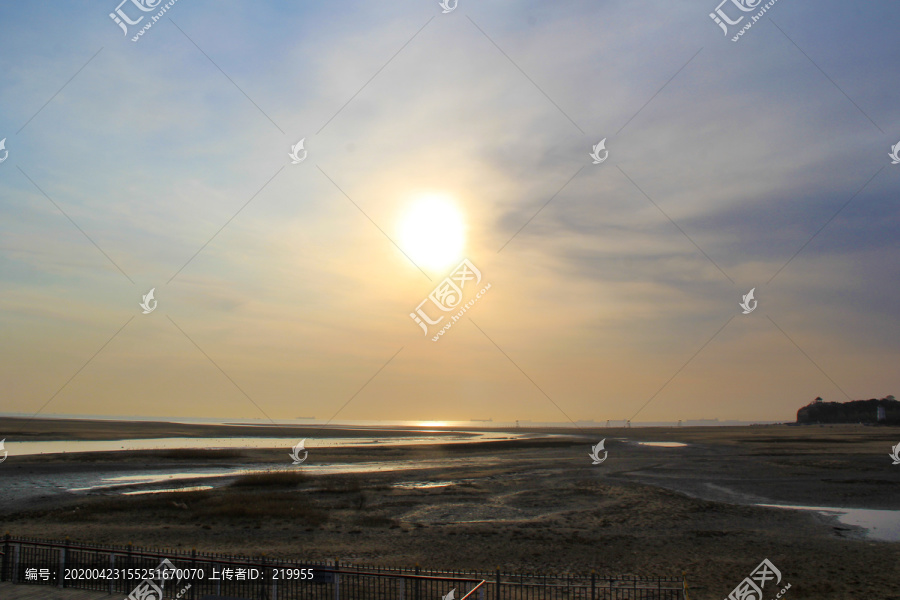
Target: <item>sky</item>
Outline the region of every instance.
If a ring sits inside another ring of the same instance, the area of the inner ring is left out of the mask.
[[[446,3],[425,0],[261,2],[178,0],[135,41],[131,40],[166,4],[143,11],[130,0],[118,7],[133,22],[125,33],[110,17],[117,2],[11,3],[0,5],[0,136],[8,153],[0,168],[0,412],[261,419],[573,421],[702,419],[795,420],[796,410],[818,396],[833,402],[900,394],[899,167],[888,156],[900,139],[898,3],[778,0],[734,42],[732,38],[763,6],[744,13],[730,0],[720,8],[733,21],[728,35],[710,18],[717,1],[510,1]],[[428,298],[466,258],[481,278],[464,281],[461,304],[447,313]],[[410,316],[418,308],[438,323],[421,329]],[[438,335],[464,305],[467,312]]]

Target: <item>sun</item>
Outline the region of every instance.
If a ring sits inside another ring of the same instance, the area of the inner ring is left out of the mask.
[[[449,197],[444,195],[430,194],[419,198],[411,204],[401,219],[399,225],[400,246],[416,264],[425,269],[437,271],[443,270],[451,266],[460,259],[465,243],[465,229],[462,216],[457,206]]]

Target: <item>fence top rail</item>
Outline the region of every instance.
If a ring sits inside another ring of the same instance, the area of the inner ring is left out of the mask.
[[[681,582],[676,582],[671,585],[666,585],[648,582],[642,584],[637,582],[621,583],[614,582],[611,586],[608,581],[597,581],[595,588],[605,590],[681,590],[682,586]],[[536,582],[523,584],[514,582],[502,581],[502,585],[509,587],[519,588],[562,589],[590,589],[593,587],[591,582],[583,582],[575,584],[559,583],[540,583]]]
[[[377,576],[395,578],[400,578],[414,580],[424,580],[453,582],[470,583],[478,583],[479,586],[485,582],[485,580],[476,578],[466,578],[428,575],[411,575],[391,573],[382,573],[367,571],[345,570],[319,569],[323,571],[341,574],[352,575]]]
[[[70,550],[83,550],[87,551],[138,555],[142,554],[149,555],[176,555],[191,556],[191,551],[172,549],[149,549],[128,545],[124,546],[108,545],[89,545],[65,541],[53,541],[14,537],[3,537],[0,542],[4,543],[24,545],[41,546],[53,548],[62,548]],[[200,552],[195,554],[200,557]]]
[[[604,579],[623,580],[654,581],[682,581],[683,577],[679,575],[649,575],[617,574],[582,572],[575,573],[569,572],[553,573],[509,572],[501,571],[501,575],[506,578],[541,579],[546,578],[569,579],[585,579],[589,580],[593,577],[598,580]],[[421,571],[433,574],[465,574],[478,577],[489,576],[493,579],[496,575],[497,570],[483,571],[464,569],[447,570],[439,569],[421,569]],[[405,567],[384,566],[359,564],[353,566],[361,568],[402,571],[411,571],[412,569]]]

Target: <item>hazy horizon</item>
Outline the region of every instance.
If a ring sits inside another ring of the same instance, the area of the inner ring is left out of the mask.
[[[467,428],[516,427],[517,423],[526,427],[575,428],[581,425],[594,425],[605,428],[606,420],[551,421],[536,421],[524,419],[508,421],[488,419],[477,419],[442,421],[396,420],[367,420],[337,419],[330,421],[325,418],[299,418],[270,420],[266,418],[228,419],[205,417],[196,417],[124,415],[61,414],[53,413],[34,415],[23,413],[0,413],[0,418],[59,420],[75,420],[130,421],[154,423],[169,422],[191,424],[203,424],[295,426],[301,427],[305,425],[326,426],[334,428],[345,426],[349,427],[370,425],[374,427],[383,426]],[[689,427],[691,423],[718,424],[726,426],[737,424],[756,424],[765,425],[786,423],[782,421],[756,421],[722,420],[715,417],[707,419],[691,419],[679,421],[631,421],[631,427],[664,426],[676,426],[681,423]],[[622,428],[626,425],[627,420],[609,419],[610,427]]]
[[[0,308],[3,408],[26,414],[115,414],[193,418],[281,420],[304,414],[337,421],[444,422],[491,418],[497,422],[734,420],[744,422],[793,421],[799,408],[817,396],[839,402],[900,394],[900,321],[897,317],[900,168],[887,155],[900,138],[900,104],[893,58],[900,53],[900,4],[881,3],[877,20],[851,3],[779,3],[735,44],[708,17],[717,2],[466,2],[444,15],[436,1],[216,4],[180,0],[135,43],[108,16],[117,3],[71,2],[52,7],[8,3],[0,8],[6,52],[0,59],[0,137],[10,155],[0,165]],[[436,343],[409,316],[463,258],[475,265],[490,288]],[[604,138],[609,160],[594,165],[589,153]],[[743,315],[739,302],[753,288],[758,309]],[[152,288],[158,305],[147,315],[138,304]],[[296,165],[289,155],[302,138],[307,157]]]

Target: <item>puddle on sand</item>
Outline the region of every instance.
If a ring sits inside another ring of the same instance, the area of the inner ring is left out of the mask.
[[[165,493],[192,492],[197,491],[201,491],[213,489],[212,486],[200,485],[202,486],[191,486],[180,488],[158,489],[127,492],[123,492],[123,494],[128,496],[139,495]]]
[[[758,506],[766,507],[813,511],[837,517],[838,521],[842,524],[864,528],[866,532],[867,539],[881,541],[900,542],[900,510],[884,510],[809,506],[793,505],[758,504]]]
[[[404,482],[393,484],[392,487],[404,489],[427,489],[445,487],[456,485],[459,482],[447,481],[440,481],[436,482]]]
[[[685,447],[689,444],[684,443],[663,441],[664,442],[652,442],[638,441],[637,444],[646,446],[657,447],[673,448],[680,447]]]
[[[106,477],[101,478],[99,482],[93,482],[89,485],[82,487],[67,487],[68,491],[75,492],[82,492],[137,485],[144,485],[169,481],[174,481],[186,479],[198,479],[215,478],[233,475],[239,475],[244,473],[244,469],[223,469],[212,472],[204,472],[200,470],[192,472],[184,472],[153,474],[143,474]]]

